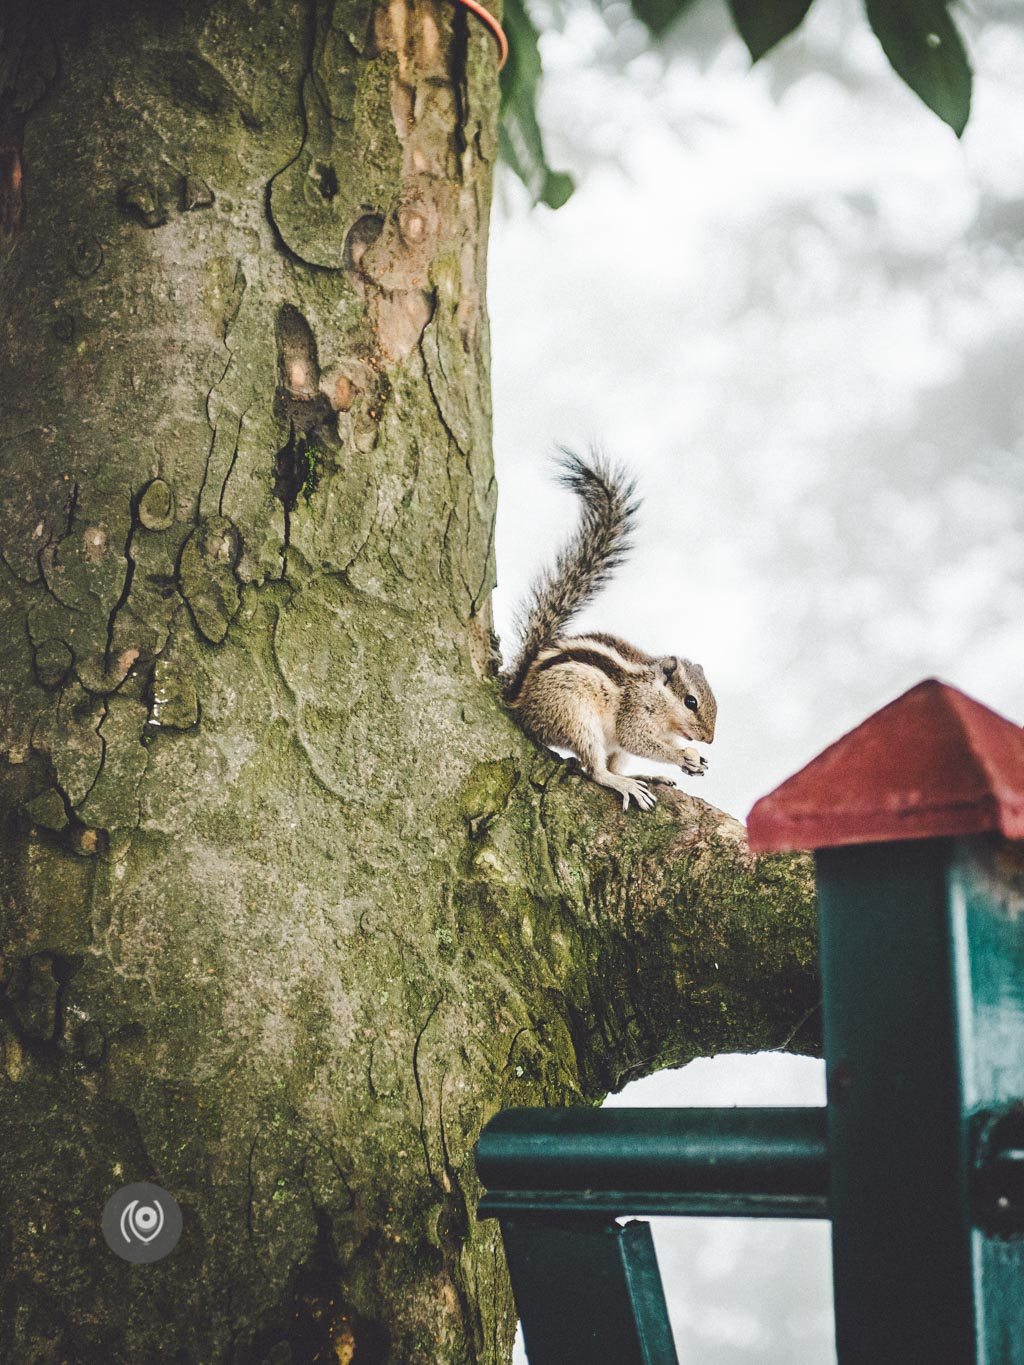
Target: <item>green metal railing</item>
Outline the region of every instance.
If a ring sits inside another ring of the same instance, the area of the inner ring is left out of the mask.
[[[498,1217],[531,1365],[674,1365],[677,1360],[648,1224],[616,1222],[625,1215],[714,1215],[831,1218],[837,1352],[843,1365],[1024,1365],[1024,732],[956,691],[930,681],[909,692],[839,742],[753,809],[749,829],[755,850],[809,847],[816,851],[828,1106],[820,1109],[510,1110],[497,1115],[480,1136],[476,1160],[485,1191],[479,1214]]]

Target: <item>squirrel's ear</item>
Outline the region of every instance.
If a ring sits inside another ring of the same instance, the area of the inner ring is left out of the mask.
[[[679,659],[674,656],[665,656],[659,660],[659,666],[664,677],[665,681],[669,681],[675,673],[679,665]]]

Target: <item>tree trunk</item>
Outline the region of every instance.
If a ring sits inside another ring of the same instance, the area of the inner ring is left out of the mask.
[[[712,1051],[784,1045],[816,999],[810,876],[801,860],[749,861],[738,825],[682,793],[643,816],[528,744],[504,714],[494,681],[490,615],[494,520],[484,270],[498,95],[491,38],[447,1],[68,4],[15,0],[0,20],[0,345],[4,358],[0,499],[0,759],[3,925],[0,940],[0,1356],[19,1362],[496,1362],[508,1360],[515,1317],[494,1223],[477,1223],[472,1147],[481,1125],[501,1105],[595,1100],[632,1077]],[[185,1230],[176,1252],[151,1267],[126,1266],[101,1243],[99,1212],[115,1188],[154,1179],[182,1204]]]

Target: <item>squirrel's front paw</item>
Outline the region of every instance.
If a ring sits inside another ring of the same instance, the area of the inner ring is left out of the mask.
[[[680,751],[679,764],[683,771],[690,775],[702,775],[707,771],[708,765],[706,760],[692,747],[688,747]]]

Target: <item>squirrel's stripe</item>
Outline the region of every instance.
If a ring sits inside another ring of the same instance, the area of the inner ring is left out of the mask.
[[[656,662],[655,658],[618,637],[604,632],[588,632],[586,638],[614,650],[623,660],[636,664],[649,665]]]
[[[537,673],[566,664],[580,664],[600,670],[619,687],[625,686],[632,675],[612,659],[610,655],[595,650],[577,649],[567,649],[559,653],[542,659],[535,664],[533,672]]]

